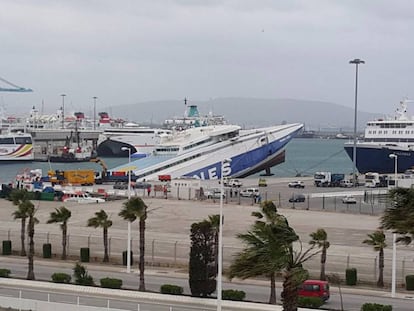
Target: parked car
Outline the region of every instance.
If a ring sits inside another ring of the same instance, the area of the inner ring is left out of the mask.
[[[357,202],[356,198],[352,196],[346,196],[342,198],[342,203],[347,204],[356,204]]]
[[[260,187],[267,187],[267,182],[265,178],[259,178],[258,185]]]
[[[295,193],[290,197],[289,202],[305,202],[305,195],[303,194],[299,194]]]
[[[294,181],[292,182],[291,182],[287,185],[291,188],[305,188],[305,184],[301,181]]]
[[[346,188],[350,187],[353,187],[353,185],[352,181],[348,180],[341,180],[339,186],[342,187]]]
[[[236,179],[234,179],[224,178],[223,180],[223,184],[224,186],[233,187],[240,187],[242,186],[242,182],[240,180]]]
[[[146,182],[135,182],[135,184],[133,184],[133,188],[136,189],[148,189],[146,188],[151,187],[151,184]]]
[[[303,297],[318,297],[322,299],[325,303],[330,297],[329,283],[327,281],[315,280],[305,280],[301,285],[298,290],[298,296]]]
[[[240,196],[243,197],[256,197],[260,195],[260,193],[258,189],[256,188],[247,188],[240,191]]]
[[[221,190],[217,188],[218,189],[214,188],[216,189],[210,189],[205,191],[205,196],[209,199],[220,199],[221,194]],[[223,198],[225,198],[225,192],[223,192]]]
[[[113,186],[113,189],[120,189],[124,190],[128,189],[128,182],[117,181]]]

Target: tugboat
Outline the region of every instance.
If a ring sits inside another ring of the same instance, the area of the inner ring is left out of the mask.
[[[71,132],[69,137],[66,137],[66,141],[64,146],[60,153],[56,154],[49,155],[48,160],[50,162],[68,163],[73,162],[87,162],[96,157],[96,153],[93,148],[91,144],[88,144],[86,140],[81,140],[76,121],[75,133]]]

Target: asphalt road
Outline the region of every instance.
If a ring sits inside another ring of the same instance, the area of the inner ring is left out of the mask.
[[[345,287],[343,291],[344,310],[359,311],[364,302],[373,302],[392,305],[394,310],[403,311],[412,311],[414,300],[407,295],[399,294],[397,298],[390,298],[390,292],[351,288]],[[188,277],[183,271],[174,271],[170,269],[147,269],[146,278],[146,287],[148,291],[159,292],[160,286],[164,284],[174,284],[184,287],[185,294],[189,294]],[[123,288],[138,290],[138,271],[133,270],[131,274],[127,274],[124,268],[117,266],[108,266],[92,264],[85,264],[88,268],[88,272],[94,278],[95,283],[99,284],[99,279],[105,277],[119,278],[123,280]],[[245,281],[224,282],[223,289],[234,289],[246,291],[246,300],[266,303],[269,297],[269,286],[268,281],[258,281],[250,280],[249,283]],[[41,260],[35,262],[35,279],[49,281],[54,272],[64,272],[72,275],[72,269],[75,263]],[[99,297],[92,295],[80,295],[80,304],[86,304],[103,307],[107,307],[109,298],[109,303],[112,308],[118,308],[128,310],[137,310],[137,302],[117,297]],[[10,269],[14,278],[25,278],[27,273],[27,258],[15,257],[0,257],[0,267]],[[73,303],[77,303],[77,295],[62,293],[54,293],[49,296],[50,301]],[[331,286],[331,299],[325,304],[324,308],[340,310],[340,297],[337,288]],[[21,294],[23,298],[47,300],[47,292],[43,291],[24,290]],[[1,295],[18,297],[18,290],[2,287],[0,291]],[[151,306],[150,310],[170,310],[168,305]],[[277,283],[278,302],[280,303],[281,284]],[[146,310],[148,303],[144,302],[140,310]],[[191,310],[181,306],[173,306],[180,310]]]

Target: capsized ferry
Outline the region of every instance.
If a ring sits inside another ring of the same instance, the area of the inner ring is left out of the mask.
[[[23,133],[18,132],[14,133],[0,134],[0,161],[32,161],[34,158],[33,149],[32,136],[27,133]]]
[[[137,181],[157,180],[161,176],[168,175],[172,178],[187,177],[203,179],[218,179],[222,176],[245,177],[263,170],[267,170],[271,167],[284,161],[284,150],[287,144],[302,128],[304,124],[287,124],[263,128],[243,130],[238,125],[214,125],[190,128],[180,131],[175,131],[171,134],[162,135],[160,144],[156,147],[151,156],[128,163],[109,170],[110,174],[119,176],[122,171],[126,176],[128,171],[132,171]],[[232,161],[223,161],[227,159]]]
[[[403,172],[414,167],[414,117],[407,117],[407,102],[413,102],[405,99],[400,102],[400,107],[396,110],[396,114],[394,117],[379,119],[367,122],[364,139],[356,142],[356,167],[360,173],[375,172],[383,174],[388,173],[394,173],[395,169],[395,163],[397,163],[397,169],[399,173]],[[354,144],[351,140],[350,142],[345,143],[344,147],[349,157],[353,160],[353,148]],[[389,156],[394,154],[398,157],[396,162],[394,157]]]

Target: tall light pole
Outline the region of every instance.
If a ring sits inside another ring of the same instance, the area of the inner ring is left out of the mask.
[[[95,96],[93,97],[94,101],[94,105],[93,116],[93,128],[95,131],[96,127],[96,103],[97,97]]]
[[[389,157],[390,158],[394,159],[394,186],[396,189],[397,185],[398,169],[398,155],[393,153],[394,154],[390,154]]]
[[[65,115],[64,110],[65,112],[64,107],[64,99],[66,95],[67,94],[61,94],[62,98],[62,130],[64,127],[64,123]]]
[[[360,64],[365,64],[365,61],[364,61],[360,59],[356,59],[349,61],[350,64],[354,64],[356,67],[355,89],[355,98],[354,119],[354,132],[353,153],[353,182],[355,188],[356,186],[356,154],[357,134],[357,109],[358,89],[358,68]]]
[[[127,273],[130,273],[131,269],[131,221],[128,221],[128,225],[127,248]],[[123,147],[120,149],[124,151],[128,150],[128,156],[129,162],[128,160],[129,165],[128,172],[128,200],[130,200],[131,194],[131,172],[130,168],[131,160],[131,149],[127,147]]]
[[[220,201],[219,224],[219,229],[218,262],[218,268],[217,283],[216,287],[217,291],[217,311],[222,311],[222,277],[223,255],[223,239],[222,235],[223,227],[223,208],[224,186],[224,164],[227,164],[231,162],[231,159],[225,159],[221,161],[221,177],[220,190],[221,188],[220,195]]]

